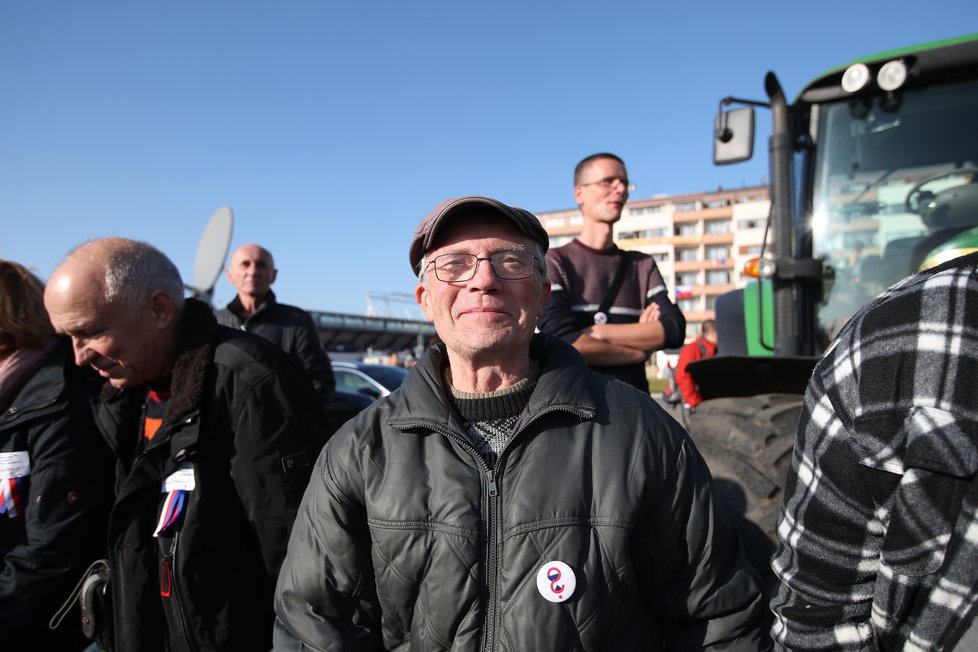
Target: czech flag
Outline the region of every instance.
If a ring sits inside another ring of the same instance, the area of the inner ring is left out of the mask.
[[[22,477],[15,478],[0,478],[0,514],[5,514],[11,518],[15,517],[24,513],[24,495],[26,488],[26,478]]]
[[[168,492],[163,506],[158,524],[153,534],[154,537],[158,537],[161,533],[174,524],[178,519],[184,506],[186,490],[176,489]]]

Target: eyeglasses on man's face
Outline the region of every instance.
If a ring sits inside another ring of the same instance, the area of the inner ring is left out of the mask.
[[[613,189],[618,184],[622,185],[625,190],[630,192],[635,190],[636,188],[635,184],[631,182],[627,178],[615,176],[609,176],[596,181],[578,184],[580,187],[584,187],[592,185],[598,185],[606,189]]]
[[[515,250],[506,250],[494,253],[487,257],[479,257],[473,254],[465,253],[447,253],[434,257],[428,264],[434,266],[435,275],[438,280],[445,282],[464,282],[472,279],[475,275],[480,261],[488,261],[497,277],[504,280],[517,280],[527,278],[533,275],[536,265],[537,257],[525,251]]]

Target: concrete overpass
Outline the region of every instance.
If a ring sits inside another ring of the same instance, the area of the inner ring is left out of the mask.
[[[332,352],[363,351],[370,349],[381,351],[401,351],[406,349],[413,351],[419,346],[424,347],[435,333],[434,326],[426,321],[320,311],[309,311],[317,328],[321,342],[326,350]]]

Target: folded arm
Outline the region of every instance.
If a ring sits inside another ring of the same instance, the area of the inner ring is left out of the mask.
[[[663,292],[656,295],[640,316],[638,322],[623,324],[596,324],[583,331],[572,343],[592,365],[611,365],[643,362],[651,352],[681,345],[685,331],[685,319],[677,307],[668,300],[667,295]]]

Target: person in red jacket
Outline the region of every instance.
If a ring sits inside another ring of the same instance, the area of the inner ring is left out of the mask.
[[[684,407],[691,413],[702,400],[693,378],[687,370],[688,363],[716,355],[717,341],[716,324],[714,320],[706,320],[702,323],[701,334],[694,341],[687,344],[681,349],[675,375],[677,384],[683,400]]]

